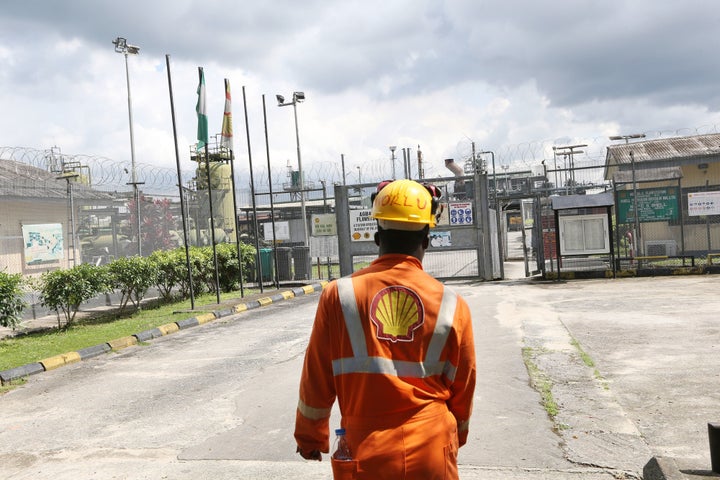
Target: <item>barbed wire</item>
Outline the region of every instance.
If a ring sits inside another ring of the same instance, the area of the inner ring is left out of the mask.
[[[0,159],[10,160],[46,171],[60,172],[67,166],[78,167],[85,170],[92,187],[102,191],[131,191],[131,167],[128,163],[97,155],[61,153],[60,148],[40,149],[29,147],[0,147]],[[605,160],[607,146],[613,143],[605,136],[588,137],[564,137],[503,145],[493,150],[498,174],[507,171],[529,170],[548,160],[558,161],[553,155],[553,148],[571,144],[585,145],[582,152],[574,155],[574,165],[594,166],[602,164]],[[305,161],[304,170],[305,182],[318,188],[323,181],[329,190],[333,184],[369,183],[391,178],[392,164],[390,158],[384,158],[362,159],[361,164],[355,159],[347,159],[344,173],[339,161]],[[143,190],[151,194],[178,197],[178,169],[136,162],[136,176],[138,181],[143,183]],[[290,172],[295,166],[273,167],[269,175],[266,163],[253,167],[253,181],[257,192],[269,192],[268,177],[272,178],[273,192],[281,192],[291,183]],[[642,132],[648,140],[672,137],[720,133],[720,124],[710,124],[692,128],[682,128],[675,130],[650,130]],[[235,167],[236,189],[250,192],[250,166],[236,159]],[[442,159],[425,159],[423,164],[426,179],[448,176]],[[455,146],[456,160],[459,164],[473,157],[473,140],[465,135]],[[181,170],[181,183],[188,186],[196,176],[196,169]],[[475,143],[475,152],[492,151],[488,146]],[[413,175],[417,175],[416,152],[412,152]],[[22,170],[23,175],[31,178],[35,175],[31,169]],[[396,158],[396,167],[402,167],[402,158]],[[399,168],[397,174],[402,175],[403,169]]]

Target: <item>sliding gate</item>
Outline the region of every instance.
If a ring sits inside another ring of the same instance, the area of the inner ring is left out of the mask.
[[[441,201],[443,211],[437,226],[430,230],[430,243],[423,260],[423,267],[429,274],[441,280],[456,279],[475,279],[490,280],[502,278],[495,211],[488,208],[487,174],[477,173],[471,176],[423,179],[422,182],[434,184],[444,192]],[[371,209],[370,196],[375,191],[377,183],[335,186],[335,201],[340,267],[341,276],[347,275],[367,265],[377,257],[378,248],[374,241],[374,235],[377,230],[376,221],[370,217]]]

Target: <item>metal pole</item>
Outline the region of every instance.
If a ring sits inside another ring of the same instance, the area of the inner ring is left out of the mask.
[[[309,239],[306,212],[305,195],[305,188],[304,177],[302,167],[299,133],[297,113],[297,100],[294,94],[293,103],[292,101],[294,114],[296,135],[297,152],[298,162],[298,167],[300,179],[300,190],[301,210],[304,232],[304,246],[309,246],[308,240]]]
[[[73,192],[71,179],[69,176],[67,179],[67,186],[70,204],[71,230],[72,241],[73,249],[73,266],[77,265],[76,255],[77,255],[76,231],[75,222]]]
[[[208,185],[208,193],[209,207],[210,221],[211,239],[213,255],[213,260],[215,277],[216,291],[216,298],[218,305],[220,302],[220,295],[219,272],[217,257],[217,253],[215,233],[215,228],[212,193],[211,178],[211,174],[209,160],[209,148],[207,142],[205,145],[205,155],[206,173]]]
[[[236,188],[234,166],[234,150],[232,140],[232,124],[229,122],[229,130],[225,131],[225,114],[231,121],[231,111],[227,110],[224,112],[223,125],[223,129],[221,143],[221,152],[223,144],[227,148],[229,155],[229,160],[231,168],[231,182],[233,206],[233,224],[235,232],[235,239],[238,264],[241,298],[244,297],[243,264],[242,259],[242,251],[240,243],[240,237]],[[225,86],[226,104],[231,103],[231,98],[229,80],[225,77],[224,82]]]
[[[390,146],[392,167],[392,179],[395,180],[396,178],[396,170],[395,161],[396,159],[395,154],[396,146]]]
[[[276,288],[279,288],[279,266],[277,250],[277,243],[275,229],[275,224],[274,205],[271,172],[271,166],[269,144],[268,130],[266,109],[265,96],[263,93],[262,98],[263,111],[266,152],[268,175],[268,181],[270,201],[271,218],[271,222],[273,238],[273,250],[275,266],[275,279],[274,283]]]
[[[636,251],[638,252],[638,256],[642,256],[643,254],[642,244],[640,236],[640,229],[638,211],[638,200],[637,196],[636,175],[634,155],[632,151],[629,152],[631,161],[632,177],[633,201],[633,206],[634,224],[635,232],[634,239],[636,242]]]
[[[256,256],[256,264],[258,268],[259,275],[258,280],[260,292],[264,292],[263,278],[261,255],[259,244],[259,232],[257,220],[257,210],[255,194],[253,168],[249,128],[247,106],[246,99],[245,86],[242,87],[243,99],[243,104],[248,150],[248,154],[250,174],[250,181],[253,217],[253,228],[255,240]]]
[[[131,158],[131,183],[133,187],[133,196],[136,206],[138,251],[138,255],[142,256],[141,239],[141,227],[140,202],[136,170],[136,166],[134,142],[133,119],[132,113],[131,90],[129,76],[128,54],[127,49],[124,53],[125,60],[128,104],[129,128],[130,136]]]
[[[346,181],[345,164],[344,154],[341,154],[341,159],[342,179],[342,185],[346,185]]]
[[[712,250],[711,231],[710,226],[709,215],[704,216],[706,220],[706,224],[707,246],[707,253],[710,254]],[[709,180],[706,180],[706,189],[704,190],[708,191],[709,189]],[[683,255],[684,253],[684,247],[683,249]]]
[[[495,166],[495,156],[493,151],[484,151],[479,154],[490,154],[491,156],[493,177],[493,195],[496,212],[496,224],[498,248],[500,271],[500,278],[504,280],[504,251],[502,239],[503,237],[501,230],[501,210],[497,196],[497,182]],[[473,143],[473,152],[474,150],[474,141]]]
[[[240,279],[240,284],[241,298],[244,298],[244,288],[242,254],[242,250],[240,244],[240,240],[239,223],[237,205],[234,166],[234,149],[229,149],[231,172],[231,183],[233,202],[233,210],[235,234],[236,247],[238,259],[238,264]]]
[[[186,220],[184,196],[182,184],[180,161],[177,134],[172,85],[170,67],[170,55],[168,54],[166,58],[169,92],[175,149],[176,163],[180,201],[181,214],[182,220],[183,236],[186,260],[186,266],[188,274],[189,284],[189,291],[192,311],[195,307],[194,294],[192,275],[189,252],[189,242],[187,230],[187,224]]]

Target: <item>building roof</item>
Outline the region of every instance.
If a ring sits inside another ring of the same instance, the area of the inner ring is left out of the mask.
[[[604,178],[609,181],[618,170],[628,170],[633,163],[640,169],[649,167],[653,168],[668,167],[709,162],[720,162],[720,134],[701,135],[642,141],[608,146],[605,165]]]
[[[0,197],[59,199],[67,199],[67,180],[58,173],[48,171],[22,163],[11,160],[0,159]],[[73,181],[73,198],[79,201],[90,200],[98,200],[111,201],[115,198],[109,193],[95,190],[81,183]]]
[[[674,159],[684,159],[701,157],[716,156],[720,155],[720,134],[708,134],[702,135],[652,140],[607,146],[606,165],[631,164],[630,152],[632,151],[635,163],[659,161]]]

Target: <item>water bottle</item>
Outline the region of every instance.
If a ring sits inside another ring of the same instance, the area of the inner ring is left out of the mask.
[[[340,428],[335,430],[336,438],[334,445],[334,452],[332,458],[339,460],[343,460],[347,461],[352,460],[352,457],[350,449],[347,443],[347,440],[345,434],[346,433],[344,428]]]

